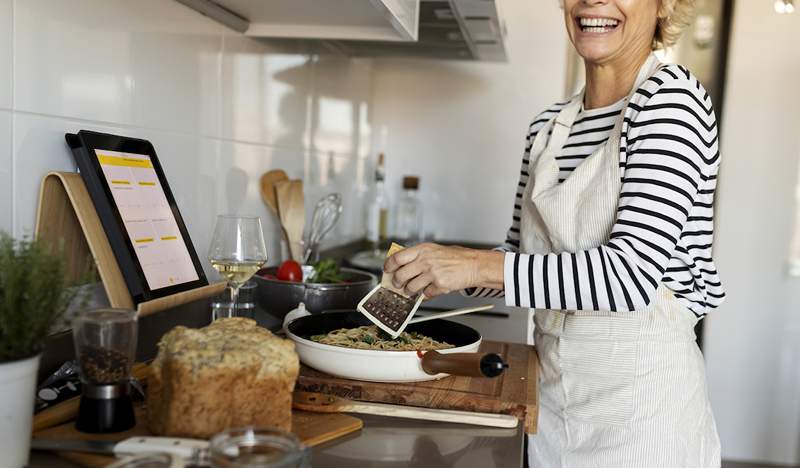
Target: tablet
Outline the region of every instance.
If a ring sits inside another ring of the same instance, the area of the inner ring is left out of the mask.
[[[102,224],[135,304],[207,285],[207,280],[154,148],[150,141],[82,130],[75,134],[65,135]]]

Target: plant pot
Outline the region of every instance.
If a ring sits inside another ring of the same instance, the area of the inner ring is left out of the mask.
[[[0,394],[2,398],[0,405],[0,451],[3,467],[22,467],[28,464],[37,375],[41,354],[30,358],[10,362],[0,363]]]

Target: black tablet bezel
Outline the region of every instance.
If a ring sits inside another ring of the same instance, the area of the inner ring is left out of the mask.
[[[153,145],[147,140],[89,131],[81,129],[76,135],[84,151],[84,159],[91,171],[87,174],[82,172],[83,178],[92,177],[95,183],[86,187],[101,186],[113,214],[113,220],[101,220],[106,231],[115,227],[124,240],[126,252],[114,252],[119,262],[119,255],[127,254],[133,262],[135,278],[125,278],[131,290],[131,279],[140,286],[141,293],[130,291],[135,304],[208,285],[207,279],[192,242]],[[197,280],[152,290],[149,286],[135,250],[101,167],[95,150],[104,150],[147,155],[150,158],[162,189],[167,200],[191,259],[198,277]],[[86,164],[79,164],[82,171],[86,171]],[[71,135],[67,134],[68,143]],[[122,275],[126,275],[125,268]],[[70,142],[70,147],[75,143]]]

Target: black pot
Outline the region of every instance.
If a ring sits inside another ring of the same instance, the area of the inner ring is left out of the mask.
[[[278,267],[271,267],[260,270],[253,278],[257,285],[256,298],[259,307],[274,316],[281,319],[290,311],[296,308],[300,302],[304,303],[308,311],[312,313],[320,313],[327,310],[355,309],[359,301],[377,285],[377,277],[373,274],[358,270],[346,268],[340,269],[347,282],[343,283],[313,283],[291,282],[265,278],[263,274],[275,275]]]

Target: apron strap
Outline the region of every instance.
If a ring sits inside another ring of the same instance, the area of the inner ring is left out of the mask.
[[[548,141],[547,150],[556,153],[560,151],[568,138],[575,120],[582,106],[583,98],[583,91],[577,95],[564,107],[560,111],[553,122],[552,131]]]
[[[574,96],[570,102],[561,109],[553,122],[552,132],[545,150],[555,155],[559,154],[568,138],[576,118],[579,113],[583,103],[585,89]],[[659,68],[660,64],[655,54],[651,53],[645,62],[640,68],[631,91],[625,98],[625,104],[622,109],[620,117],[615,123],[615,131],[619,131],[623,120],[621,117],[625,112],[627,108],[627,104],[633,93]]]

